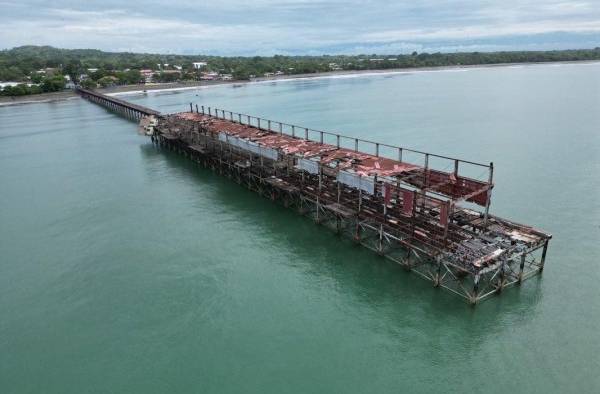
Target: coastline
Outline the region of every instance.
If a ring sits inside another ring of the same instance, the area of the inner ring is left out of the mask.
[[[126,85],[97,89],[98,92],[109,95],[116,95],[141,94],[149,92],[167,92],[198,89],[226,85],[242,85],[255,83],[281,82],[302,79],[310,80],[315,79],[369,76],[378,75],[386,75],[405,74],[422,72],[465,71],[475,69],[510,67],[523,67],[544,65],[595,64],[600,62],[596,60],[590,61],[533,62],[525,63],[506,63],[427,67],[362,70],[345,70],[314,73],[260,77],[249,80],[209,81],[201,81],[131,85]],[[0,106],[18,105],[74,99],[79,96],[73,91],[64,91],[60,92],[46,93],[34,95],[6,97],[0,97]]]

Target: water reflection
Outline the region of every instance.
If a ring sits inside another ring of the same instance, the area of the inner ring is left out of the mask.
[[[504,330],[526,324],[536,312],[536,307],[542,297],[539,280],[529,280],[520,288],[507,289],[501,297],[494,297],[473,308],[454,296],[407,272],[401,267],[344,238],[340,238],[330,231],[314,224],[311,220],[261,197],[230,180],[222,177],[172,152],[162,150],[147,143],[139,148],[147,164],[148,176],[156,182],[162,182],[164,177],[176,176],[178,181],[187,182],[202,190],[203,198],[209,198],[229,215],[235,217],[244,238],[249,230],[260,234],[253,238],[255,248],[268,248],[273,253],[281,253],[286,257],[277,262],[303,274],[305,287],[315,294],[331,295],[342,312],[353,316],[360,322],[391,337],[402,337],[426,323],[429,339],[423,338],[421,334],[414,334],[436,346],[445,343],[461,343],[466,353],[475,352],[489,336],[500,335]],[[439,361],[456,356],[434,351],[430,356]],[[149,170],[163,162],[169,169],[159,173]],[[429,353],[430,349],[422,348],[420,352]],[[406,346],[405,340],[395,345]]]

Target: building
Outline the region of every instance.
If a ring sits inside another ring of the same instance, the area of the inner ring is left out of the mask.
[[[143,69],[139,71],[141,72],[140,73],[144,79],[146,83],[148,83],[152,81],[152,78],[154,74],[153,70],[149,69]]]
[[[207,66],[207,63],[205,62],[193,62],[193,68],[197,70],[201,69]]]
[[[68,89],[72,89],[76,88],[76,86],[74,82],[72,80],[69,75],[65,75],[64,78],[66,82],[65,84],[65,88]]]
[[[200,79],[203,80],[216,80],[219,76],[219,74],[215,72],[203,72],[201,75]]]

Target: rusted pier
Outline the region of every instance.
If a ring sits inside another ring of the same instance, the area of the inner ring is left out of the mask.
[[[118,113],[130,119],[138,120],[145,116],[157,116],[161,114],[159,112],[146,107],[134,104],[121,99],[96,92],[88,89],[78,88],[77,93],[86,99],[96,103],[110,110]]]
[[[166,115],[151,113],[152,123],[146,132],[155,144],[179,152],[194,161],[302,214],[401,265],[407,269],[473,304],[542,272],[551,235],[532,227],[490,214],[491,197],[493,186],[493,164],[478,163],[307,128],[229,111],[190,104],[189,111]]]

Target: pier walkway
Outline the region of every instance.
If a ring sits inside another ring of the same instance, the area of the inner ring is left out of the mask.
[[[96,92],[88,89],[78,88],[76,91],[79,95],[88,100],[96,103],[108,109],[119,113],[126,117],[133,119],[140,119],[145,116],[155,116],[160,115],[160,112],[153,110],[149,108],[131,103],[121,99]]]

